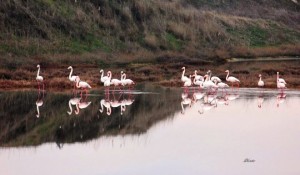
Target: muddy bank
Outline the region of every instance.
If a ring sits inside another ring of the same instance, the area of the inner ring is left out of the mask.
[[[87,81],[94,88],[99,88],[103,86],[100,82],[100,69],[104,69],[105,73],[110,69],[112,72],[112,77],[120,79],[120,72],[125,70],[127,77],[138,83],[145,82],[151,82],[160,85],[174,87],[178,87],[182,86],[180,79],[182,72],[181,67],[186,66],[186,76],[194,73],[194,70],[198,70],[198,74],[203,75],[209,70],[211,70],[213,76],[218,76],[225,82],[226,75],[225,70],[230,70],[230,74],[241,80],[241,87],[257,87],[258,75],[262,73],[262,78],[265,83],[265,87],[272,88],[276,88],[276,72],[279,71],[281,77],[285,79],[288,84],[287,88],[300,88],[300,60],[280,61],[253,61],[227,62],[220,64],[213,63],[205,61],[197,60],[184,61],[176,60],[171,61],[167,59],[161,59],[154,63],[132,63],[116,64],[108,68],[104,68],[100,66],[86,65],[74,65],[74,75],[79,75],[83,81]],[[4,68],[0,69],[0,89],[25,88],[34,88],[38,86],[35,80],[37,71],[35,66],[29,69],[25,68],[13,70],[8,70]],[[66,89],[73,88],[72,84],[68,79],[69,71],[66,65],[57,67],[53,66],[49,67],[41,67],[41,74],[44,78],[46,88]]]

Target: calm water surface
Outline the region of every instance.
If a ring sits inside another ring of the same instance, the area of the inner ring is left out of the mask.
[[[200,174],[213,175],[226,174],[231,175],[252,174],[300,174],[299,164],[300,160],[300,92],[290,90],[282,94],[275,90],[243,89],[236,91],[221,92],[215,93],[189,89],[189,93],[183,93],[183,89],[177,88],[165,88],[146,85],[141,85],[135,90],[122,93],[116,92],[105,95],[103,90],[94,90],[85,98],[75,97],[71,92],[48,92],[40,95],[35,91],[22,91],[0,92],[0,174],[11,175],[33,175],[37,174],[54,175],[70,175],[129,174]]]

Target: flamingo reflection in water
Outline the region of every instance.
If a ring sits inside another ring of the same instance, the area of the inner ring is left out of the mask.
[[[38,95],[38,98],[36,102],[37,113],[36,116],[38,119],[40,117],[40,113],[39,109],[42,105],[43,107],[44,101],[43,103],[44,94],[40,99],[40,95]]]
[[[81,98],[73,97],[75,98],[71,98],[68,103],[69,104],[69,108],[71,110],[66,112],[70,115],[71,115],[73,110],[72,106],[73,104],[76,108],[76,105],[80,102]]]
[[[185,107],[183,106],[187,106],[191,107],[192,105],[192,100],[193,102],[192,98],[190,98],[188,93],[185,92],[181,94],[182,99],[181,104],[182,111],[181,112],[183,115],[185,112]]]
[[[264,97],[265,96],[262,95],[258,96],[257,100],[258,102],[258,108],[262,108],[262,105],[264,101]]]
[[[74,112],[77,116],[79,114],[81,109],[84,109],[88,107],[91,103],[91,101],[87,102],[86,99],[87,101],[86,97],[84,100],[81,98],[72,98],[74,99],[70,99],[69,104],[69,108],[71,103],[72,105],[72,103],[75,104],[76,108],[74,111]],[[71,112],[70,110],[68,113],[70,116],[72,112],[72,109],[70,107]],[[70,111],[71,113],[69,113]]]
[[[278,108],[279,106],[279,105],[285,102],[286,98],[286,94],[281,92],[282,93],[278,93],[277,96],[277,101],[276,99],[277,104],[276,102],[277,106]]]

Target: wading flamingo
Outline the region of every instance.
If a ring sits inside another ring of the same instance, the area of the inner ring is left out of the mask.
[[[189,77],[191,78],[186,79],[188,80],[184,82],[185,91],[187,92],[188,90],[188,86],[189,88],[192,84],[191,76],[192,78],[191,74]]]
[[[68,69],[71,69],[69,76],[69,80],[74,83],[74,90],[76,86],[76,78],[80,76],[78,76],[72,75],[73,71],[73,70],[72,66],[69,66]]]
[[[130,79],[126,79],[126,75],[123,71],[123,75],[121,76],[122,78],[120,79],[123,79],[122,84],[123,86],[127,86],[126,85],[130,87],[134,85],[135,85],[134,81]]]
[[[100,71],[101,76],[100,80],[103,84],[108,78],[108,76],[103,76],[104,74],[104,72],[102,68]]]
[[[182,67],[183,72],[182,73],[181,80],[183,83],[190,80],[189,79],[189,78],[184,75],[185,73],[185,67]]]
[[[108,77],[104,83],[105,88],[106,87],[105,91],[107,91],[104,93],[109,93],[109,88],[111,84],[111,71],[108,71],[107,73]]]
[[[117,79],[111,79],[111,80],[110,84],[113,85],[114,85],[114,91],[117,86],[121,91],[120,87],[122,84],[122,80],[121,82],[122,78],[122,71],[121,74],[121,80]]]
[[[41,82],[43,86],[43,90],[44,88],[43,77],[39,75],[40,71],[40,65],[37,65],[38,70],[37,73],[36,79],[38,83],[38,87],[40,91],[40,84]]]
[[[211,80],[213,82],[218,81],[216,82],[221,82],[221,79],[219,77],[215,76],[211,77],[212,72],[210,71],[212,70],[208,70],[207,74],[209,75],[209,80]]]
[[[193,84],[200,87],[198,88],[201,88],[201,86],[203,82],[203,80],[199,80],[198,78],[198,81],[195,77],[193,80]]]
[[[260,73],[259,75],[259,79],[258,84],[259,87],[263,87],[264,85],[264,81],[262,81],[262,77]]]
[[[239,81],[237,78],[236,78],[232,76],[229,76],[229,70],[224,71],[227,73],[226,80],[226,81],[230,82],[232,87],[233,87],[233,84],[237,84],[239,88],[240,79]]]
[[[76,87],[82,90],[86,90],[85,91],[87,96],[87,89],[93,88],[86,82],[82,81],[81,82],[79,77],[78,76],[76,79]],[[82,91],[81,92],[81,97],[82,95]]]
[[[287,88],[286,87],[286,83],[284,79],[280,78],[279,77],[279,72],[277,72],[277,88],[282,90],[281,91],[283,94],[283,89]]]
[[[197,70],[195,70],[194,74],[193,78],[194,76],[194,80],[202,81],[203,83],[204,80],[203,76],[199,75],[197,75]]]
[[[205,75],[204,78],[205,80],[202,85],[203,87],[204,88],[209,89],[213,88],[217,88],[218,86],[210,80],[208,75]]]
[[[225,83],[221,82],[217,83],[219,81],[216,80],[214,81],[215,83],[218,87],[218,89],[220,89],[224,90],[225,88],[229,88],[229,86]]]

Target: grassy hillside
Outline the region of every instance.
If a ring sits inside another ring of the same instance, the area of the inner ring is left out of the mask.
[[[300,5],[288,0],[279,0],[275,2],[271,0],[246,0],[241,1],[225,0],[124,0],[93,0],[85,1],[63,0],[59,1],[51,0],[2,0],[0,8],[0,52],[3,57],[29,57],[49,55],[75,55],[87,53],[101,53],[106,54],[117,53],[143,53],[151,57],[151,53],[162,53],[167,51],[176,53],[180,52],[189,57],[216,58],[227,58],[233,56],[242,56],[289,55],[299,55],[300,31]],[[274,49],[272,53],[252,51],[259,47],[270,47]]]
[[[202,75],[209,69],[219,69],[221,74],[226,68],[225,59],[235,57],[300,56],[300,4],[289,0],[150,0],[75,0],[14,0],[1,0],[0,5],[0,88],[25,87],[33,87],[36,70],[35,64],[41,64],[42,72],[48,87],[58,87],[65,88],[70,84],[64,80],[68,73],[67,67],[72,64],[75,68],[75,74],[80,75],[83,80],[90,80],[91,85],[99,85],[99,68],[111,69],[115,77],[122,70],[126,71],[127,75],[137,81],[148,81],[163,82],[178,79],[180,68],[184,65],[191,68],[203,70]],[[284,71],[290,72],[289,66],[273,64]],[[259,64],[256,72],[263,70],[262,64]],[[245,67],[232,67],[236,70],[245,69]],[[299,74],[290,73],[291,78]],[[210,63],[214,63],[214,68],[210,67]],[[294,86],[299,87],[300,80]],[[179,85],[177,81],[170,82]],[[224,64],[217,68],[219,64]]]

